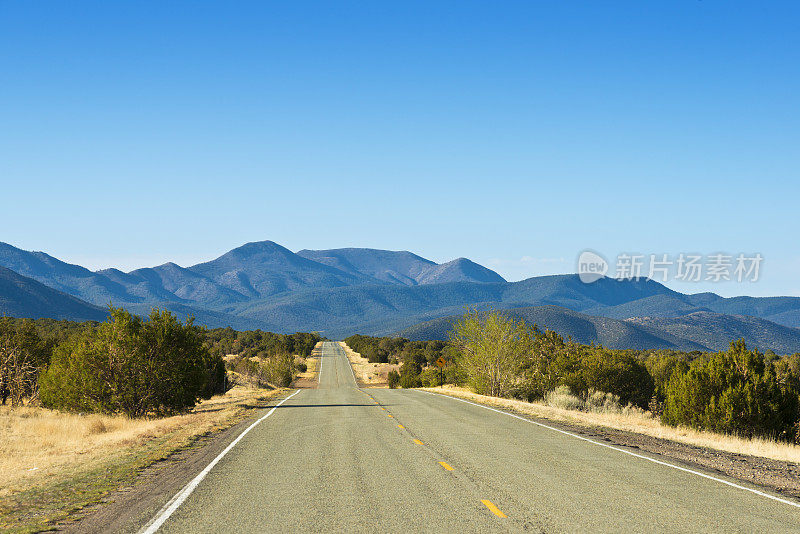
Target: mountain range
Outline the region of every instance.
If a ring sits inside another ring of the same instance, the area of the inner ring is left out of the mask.
[[[600,343],[615,348],[679,348],[683,350],[718,350],[735,338],[744,337],[751,345],[781,353],[800,352],[800,297],[722,297],[712,293],[682,294],[649,279],[623,280],[604,278],[590,284],[582,283],[576,275],[557,275],[536,277],[509,283],[494,271],[462,257],[440,265],[410,252],[357,248],[291,251],[275,242],[265,241],[242,245],[211,261],[183,268],[173,263],[126,272],[116,269],[94,271],[62,261],[45,253],[26,251],[0,242],[0,315],[67,318],[81,320],[101,318],[110,302],[144,315],[153,305],[169,309],[182,317],[193,314],[200,324],[282,332],[314,330],[334,339],[354,333],[385,335],[402,332],[412,338],[443,337],[453,318],[469,307],[504,309],[579,341]]]

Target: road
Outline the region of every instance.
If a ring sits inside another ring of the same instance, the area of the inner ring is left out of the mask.
[[[272,532],[382,532],[387,531],[470,532],[521,531],[542,532],[757,532],[800,531],[800,508],[688,472],[665,466],[491,410],[446,397],[413,390],[358,389],[344,351],[336,343],[324,343],[319,388],[299,390],[254,427],[219,460],[169,514],[159,513],[151,530],[167,533]]]

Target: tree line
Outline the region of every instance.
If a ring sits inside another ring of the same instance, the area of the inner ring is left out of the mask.
[[[428,387],[441,385],[441,378],[439,370],[434,363],[441,357],[449,364],[454,362],[457,352],[454,346],[444,341],[411,341],[405,338],[395,337],[376,337],[361,335],[353,335],[344,340],[350,348],[359,353],[373,363],[384,363],[401,364],[398,371],[390,371],[388,377],[389,386],[408,388],[424,386]],[[461,382],[464,378],[457,375],[461,371],[453,365],[446,365],[444,382]]]
[[[277,386],[289,386],[298,373],[307,370],[301,358],[309,356],[316,345],[321,339],[319,335],[312,333],[278,334],[259,330],[251,331],[236,331],[231,328],[209,329],[206,337],[211,353],[220,357],[228,357],[227,364],[229,369],[253,385],[260,386],[269,384]]]
[[[184,324],[168,311],[155,308],[146,319],[120,308],[109,307],[108,321],[82,323],[41,319],[0,318],[0,402],[15,405],[39,403],[48,408],[82,412],[122,413],[131,417],[167,415],[187,411],[200,400],[225,391],[228,385],[225,355],[232,354],[230,367],[258,355],[257,373],[269,368],[269,377],[283,385],[290,383],[298,369],[294,354],[308,355],[320,338],[315,334],[275,334],[259,331],[237,332],[231,329],[208,330],[195,325],[191,316]]]
[[[351,348],[372,360],[401,363],[400,371],[390,378],[390,387],[412,387],[438,385],[439,370],[431,365],[441,354],[448,363],[444,374],[445,382],[470,386],[476,393],[534,401],[542,399],[555,390],[566,388],[584,402],[599,393],[612,395],[622,406],[630,405],[649,411],[669,425],[678,425],[747,437],[760,436],[800,443],[800,354],[781,356],[747,348],[743,340],[733,342],[727,351],[713,353],[670,350],[612,350],[599,345],[580,344],[501,312],[472,310],[454,324],[447,343],[414,342],[401,338],[373,338],[366,336],[352,336],[345,340]]]

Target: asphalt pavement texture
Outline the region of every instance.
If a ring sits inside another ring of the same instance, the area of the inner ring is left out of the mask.
[[[757,532],[800,531],[800,508],[688,472],[665,466],[514,417],[447,397],[416,390],[359,388],[342,347],[329,341],[324,344],[318,388],[300,390],[254,427],[231,448],[159,526],[159,533],[283,532]]]

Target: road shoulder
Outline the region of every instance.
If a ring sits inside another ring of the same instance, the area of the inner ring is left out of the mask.
[[[676,441],[596,424],[590,424],[576,420],[568,421],[545,417],[502,401],[508,400],[440,388],[420,388],[420,391],[461,399],[511,413],[595,441],[627,449],[633,452],[656,456],[675,464],[724,476],[758,486],[796,500],[800,498],[800,464],[796,463],[751,455],[735,453]]]
[[[66,517],[55,524],[56,528],[68,532],[136,532],[151,519],[166,502],[200,471],[266,409],[290,390],[263,390],[253,402],[240,405],[241,410],[220,423],[216,428],[193,435],[183,440],[170,442],[160,449],[157,455],[142,456],[132,452],[128,458],[120,460],[130,465],[127,477],[106,481],[107,485],[101,496],[71,509]]]

